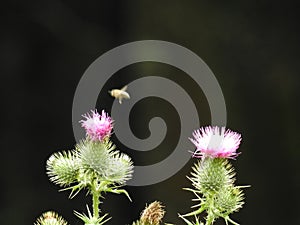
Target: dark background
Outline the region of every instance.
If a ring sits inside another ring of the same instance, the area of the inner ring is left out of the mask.
[[[55,151],[73,148],[75,141],[72,128],[72,101],[78,83],[85,70],[94,60],[110,49],[132,41],[151,39],[173,42],[192,50],[204,60],[214,73],[222,88],[226,103],[228,115],[227,123],[230,128],[242,133],[243,141],[239,151],[243,152],[233,164],[238,172],[237,184],[251,184],[252,188],[246,189],[246,204],[243,209],[231,217],[243,224],[288,224],[293,225],[300,224],[299,205],[300,171],[299,90],[300,85],[299,68],[300,33],[298,24],[299,8],[290,1],[169,1],[61,1],[57,0],[23,1],[12,0],[1,4],[0,36],[1,114],[0,212],[1,224],[32,224],[41,213],[50,209],[57,211],[72,224],[82,224],[73,214],[73,209],[86,212],[85,205],[91,201],[83,192],[70,201],[67,192],[57,192],[60,188],[49,182],[45,172],[45,160]],[[185,176],[189,174],[191,165],[196,161],[191,160],[178,174],[161,183],[144,187],[126,187],[134,202],[129,202],[125,196],[106,194],[102,208],[103,213],[109,212],[112,219],[106,224],[132,224],[146,204],[159,199],[166,207],[165,222],[184,224],[176,215],[190,211],[192,195],[181,189],[190,185]],[[164,151],[154,150],[144,156],[140,153],[134,154],[116,141],[118,147],[128,153],[137,164],[150,164],[167,156],[178,134],[178,116],[175,109],[163,100],[146,98],[132,109],[131,123],[134,131],[139,137],[146,137],[148,120],[154,115],[162,116],[168,125],[168,139],[162,143]],[[196,102],[202,124],[209,124],[209,110],[202,92],[187,79],[179,79],[179,70],[155,62],[126,68],[116,73],[106,85],[107,90],[124,85],[139,75],[169,74],[183,86]],[[102,94],[97,106],[100,111],[104,107],[108,112],[113,100],[110,96]],[[127,74],[120,79],[120,73]],[[226,224],[222,221],[216,224]]]

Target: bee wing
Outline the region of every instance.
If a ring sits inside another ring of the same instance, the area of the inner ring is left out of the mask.
[[[125,92],[127,89],[127,85],[126,85],[121,89],[120,90]]]
[[[130,99],[130,95],[125,91],[121,91],[120,94],[120,96],[121,98]]]

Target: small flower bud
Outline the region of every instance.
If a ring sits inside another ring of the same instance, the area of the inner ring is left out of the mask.
[[[68,223],[60,216],[55,212],[51,211],[50,211],[43,213],[37,220],[35,224],[36,225],[67,225]]]
[[[46,165],[47,173],[50,178],[51,181],[61,186],[67,186],[76,181],[77,176],[78,172],[79,166],[78,162],[73,152],[69,151],[67,152],[62,152],[54,153],[47,161]]]
[[[217,194],[215,201],[215,206],[218,210],[220,215],[224,215],[222,216],[225,217],[230,214],[239,210],[243,206],[244,202],[243,203],[244,195],[242,191],[242,190],[237,187],[231,186],[228,187],[223,189]]]

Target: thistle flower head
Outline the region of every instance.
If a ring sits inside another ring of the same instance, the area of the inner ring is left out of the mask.
[[[190,138],[191,142],[196,146],[196,150],[193,154],[193,157],[201,158],[205,157],[218,158],[235,158],[238,154],[236,151],[240,145],[241,139],[241,135],[228,129],[226,131],[224,126],[220,128],[216,126],[207,126],[194,131],[193,134],[194,139]]]
[[[113,126],[112,123],[113,121],[111,117],[109,117],[107,113],[103,110],[101,115],[95,110],[96,111],[91,111],[91,114],[87,113],[82,116],[86,119],[84,120],[78,121],[82,124],[81,125],[86,131],[86,135],[91,139],[95,141],[96,140],[103,141],[105,138],[110,137],[112,130]]]

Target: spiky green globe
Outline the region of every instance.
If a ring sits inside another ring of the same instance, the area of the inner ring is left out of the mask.
[[[97,141],[93,141],[89,139],[86,139],[82,141],[76,146],[77,156],[80,161],[81,167],[88,172],[92,173],[94,172],[98,173],[99,176],[104,177],[108,166],[108,162],[110,157],[110,152],[112,152],[113,151],[115,147],[110,143],[105,143]]]
[[[72,151],[65,151],[61,152],[55,153],[47,160],[46,165],[47,173],[50,178],[51,181],[63,187],[68,186],[74,182],[75,182],[78,176],[78,172],[80,167],[78,160]]]
[[[116,152],[111,159],[110,158],[108,169],[107,167],[106,178],[109,180],[120,184],[124,184],[127,180],[131,179],[133,171],[133,165],[131,159],[128,155],[118,152]]]
[[[218,208],[218,213],[224,217],[225,217],[230,214],[239,210],[243,206],[244,202],[243,203],[244,195],[241,189],[237,187],[231,186],[229,186],[219,191],[219,192],[215,197],[214,205],[217,210]]]
[[[189,179],[191,180],[194,187],[201,193],[205,195],[218,192],[222,188],[231,184],[234,182],[234,178],[233,178],[235,174],[233,168],[228,162],[228,160],[223,158],[206,158],[199,161],[194,165],[192,175]]]
[[[97,180],[102,181],[106,181],[114,183],[123,184],[130,179],[133,171],[133,167],[131,159],[128,155],[119,152],[115,150],[115,146],[110,142],[104,142],[94,141],[87,139],[76,146],[77,156],[86,175],[88,176],[91,174],[96,175]]]

